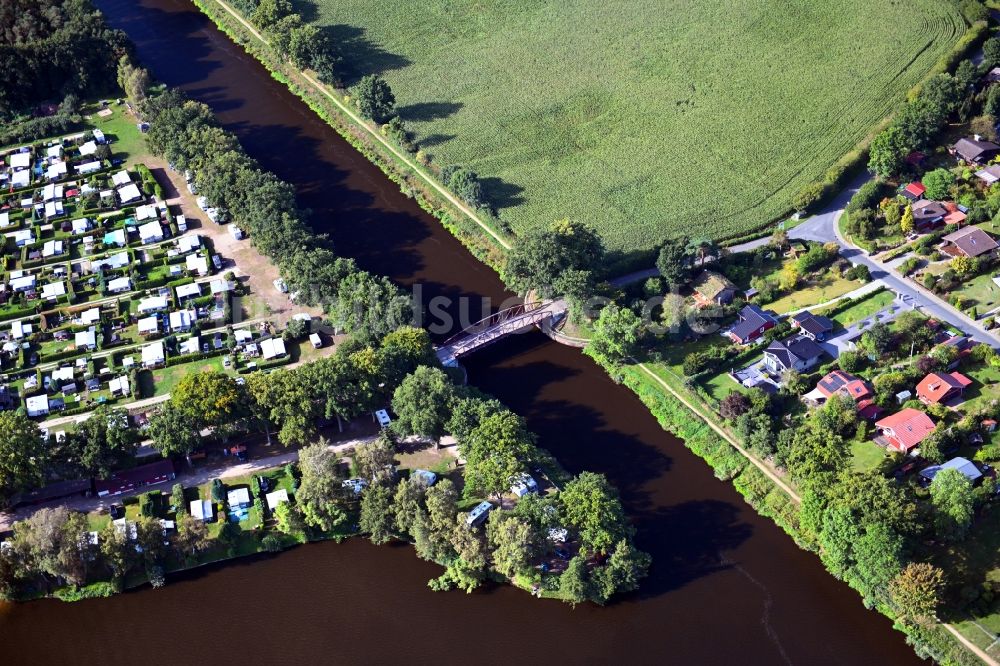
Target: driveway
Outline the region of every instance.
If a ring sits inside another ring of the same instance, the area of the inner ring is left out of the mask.
[[[855,346],[855,340],[861,336],[865,331],[876,323],[888,323],[904,312],[914,308],[912,300],[897,295],[897,299],[892,304],[868,317],[838,332],[834,336],[819,344],[829,355],[836,359],[843,351],[852,350]]]

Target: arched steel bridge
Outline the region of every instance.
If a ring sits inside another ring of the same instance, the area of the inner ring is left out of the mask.
[[[437,356],[444,365],[456,365],[459,358],[484,347],[506,336],[540,324],[546,319],[560,316],[566,312],[567,304],[562,299],[554,301],[544,301],[521,304],[495,313],[464,329],[450,338],[436,349]]]

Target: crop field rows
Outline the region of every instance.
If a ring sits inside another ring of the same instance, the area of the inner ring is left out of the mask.
[[[403,0],[389,4],[366,0],[318,0],[309,19],[327,27],[344,52],[349,81],[368,72],[382,72],[395,91],[400,112],[437,165],[460,164],[476,169],[500,215],[517,232],[567,216],[596,224],[613,250],[649,249],[666,236],[686,233],[723,238],[749,232],[786,212],[794,195],[857,144],[960,37],[966,25],[952,3],[928,0],[903,3],[890,0],[748,0],[744,2],[662,0],[607,3],[596,0],[474,2],[470,0]]]

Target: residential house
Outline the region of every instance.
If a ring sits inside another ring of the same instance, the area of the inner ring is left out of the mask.
[[[746,344],[758,338],[767,330],[774,327],[777,321],[776,317],[770,312],[764,310],[755,304],[748,304],[739,312],[738,321],[728,332],[728,336],[735,344]]]
[[[31,156],[30,149],[26,149],[22,152],[10,153],[7,156],[7,164],[13,169],[25,169],[31,166]]]
[[[86,330],[75,333],[75,345],[77,349],[82,349],[90,351],[96,349],[96,328],[92,326]]]
[[[15,292],[24,292],[35,290],[36,278],[34,275],[15,275],[12,271],[9,286]]]
[[[107,283],[107,291],[112,294],[117,293],[123,293],[131,290],[131,283],[129,277],[119,277],[111,280]]]
[[[128,265],[130,261],[128,252],[119,252],[102,259],[90,261],[90,271],[96,273],[103,270],[113,270],[123,268]]]
[[[30,172],[26,169],[19,170],[16,170],[11,174],[10,181],[11,186],[16,189],[29,187],[30,181]]]
[[[119,247],[124,247],[127,243],[127,237],[124,229],[116,229],[105,234],[102,241],[104,245],[113,245]]]
[[[33,229],[29,228],[16,231],[13,236],[16,247],[22,247],[28,244],[31,244],[35,242],[35,237]]]
[[[45,215],[46,219],[50,219],[64,215],[65,213],[64,207],[62,201],[52,201],[45,204]]]
[[[266,361],[271,359],[284,357],[286,353],[285,345],[283,341],[279,336],[261,341],[260,345],[262,358]]]
[[[138,230],[141,241],[144,244],[162,241],[164,237],[163,228],[158,220],[154,220],[139,227]]]
[[[197,283],[188,283],[190,284],[181,285],[175,288],[175,290],[178,301],[181,301],[192,298],[198,298],[201,294],[200,285]]]
[[[983,474],[973,462],[963,457],[956,457],[940,465],[931,466],[926,468],[919,473],[920,476],[928,481],[933,481],[934,477],[940,472],[947,469],[955,469],[965,476],[970,482],[975,483],[982,478]]]
[[[902,195],[911,202],[915,202],[922,199],[926,191],[926,187],[920,182],[912,182],[902,189]]]
[[[975,172],[975,176],[984,182],[988,186],[992,185],[998,181],[1000,181],[1000,165],[989,165]]]
[[[922,411],[912,408],[906,408],[876,422],[875,426],[885,440],[886,446],[902,453],[907,454],[916,447],[933,432],[935,425],[932,419]]]
[[[165,362],[165,353],[163,341],[158,341],[141,348],[142,362],[143,366],[148,369],[162,367]]]
[[[966,137],[961,139],[952,147],[950,152],[966,162],[973,164],[985,164],[1000,155],[1000,145],[987,141],[982,140],[978,135],[971,138]]]
[[[42,286],[41,297],[46,300],[54,300],[66,294],[66,286],[64,282],[60,281],[58,282],[49,283]]]
[[[91,221],[87,218],[79,218],[72,221],[72,234],[80,234],[89,231],[92,227]]]
[[[251,504],[249,490],[244,487],[232,489],[227,494],[227,503],[230,509],[239,508],[248,508]]]
[[[143,336],[148,336],[157,334],[159,331],[159,319],[155,314],[138,320],[137,325],[139,334]]]
[[[944,225],[961,225],[967,218],[968,208],[964,207],[954,202],[944,202],[945,209],[948,211],[943,220]]]
[[[185,254],[196,251],[201,248],[201,235],[196,234],[182,236],[176,240],[177,251],[181,254]]]
[[[35,417],[48,415],[50,409],[48,396],[46,393],[41,395],[28,397],[25,401],[27,413],[29,417]]]
[[[712,304],[723,305],[731,303],[738,292],[737,287],[723,275],[715,272],[705,270],[697,277],[692,286],[695,300],[700,306],[707,306]]]
[[[815,404],[822,404],[833,395],[837,394],[849,397],[861,408],[863,402],[867,407],[874,395],[872,387],[868,382],[842,370],[838,369],[832,371],[819,380],[814,390],[802,397]]]
[[[76,166],[75,168],[80,175],[81,175],[101,170],[101,161],[92,161],[90,162],[84,163]]]
[[[127,375],[120,375],[122,376],[110,380],[109,385],[110,392],[112,396],[120,396],[124,397],[130,395],[130,387],[128,377]]]
[[[55,180],[64,176],[68,173],[68,163],[61,161],[57,161],[47,166],[46,171],[46,178],[50,180]]]
[[[211,521],[214,515],[213,503],[209,500],[198,499],[190,502],[189,512],[192,518],[205,522]]]
[[[196,354],[200,352],[200,340],[199,336],[193,336],[179,343],[179,353],[182,355]]]
[[[265,497],[267,504],[268,510],[273,513],[279,505],[289,501],[287,490],[283,489],[274,491],[265,495]]]
[[[935,372],[930,373],[919,382],[916,388],[916,393],[919,400],[925,404],[942,404],[960,397],[966,388],[972,384],[972,380],[956,371],[951,373]]]
[[[942,251],[952,256],[978,257],[985,254],[994,253],[1000,246],[991,236],[980,228],[975,226],[969,226],[943,236]]]
[[[148,205],[141,205],[136,207],[135,212],[135,219],[140,222],[147,220],[159,220],[158,208],[154,205],[150,204]]]
[[[134,184],[130,184],[118,189],[119,201],[124,204],[140,200],[142,195],[138,187]]]
[[[42,254],[43,258],[47,258],[55,256],[61,256],[64,252],[64,244],[62,240],[49,240],[44,243]]]
[[[125,169],[119,172],[112,175],[112,182],[115,187],[131,184],[131,178],[129,174]]]
[[[817,365],[821,358],[826,352],[810,338],[802,335],[796,335],[783,340],[772,342],[766,349],[764,353],[764,364],[772,373],[779,374],[787,370],[806,371]]]
[[[187,309],[169,313],[169,326],[172,333],[186,332],[190,330],[196,319],[196,315],[194,310]]]
[[[92,141],[88,141],[83,144],[79,146],[79,151],[81,156],[88,156],[92,155],[96,152],[97,148],[96,142]]]
[[[911,205],[914,220],[914,224],[917,229],[924,230],[931,229],[943,222],[944,218],[948,213],[947,208],[940,202],[923,199]]]
[[[94,307],[83,312],[80,317],[80,323],[84,325],[90,325],[95,324],[101,320],[101,311],[99,307]]]
[[[794,315],[790,318],[793,328],[800,330],[802,334],[815,341],[823,341],[834,330],[834,323],[825,316],[815,315],[808,311],[803,311]]]
[[[166,309],[169,305],[169,300],[164,296],[150,296],[140,300],[137,307],[137,311],[141,314],[145,314],[150,312],[154,312]]]
[[[195,254],[191,254],[186,257],[186,270],[200,276],[207,276],[210,272],[208,259],[201,255]]]
[[[113,473],[108,479],[95,479],[95,488],[99,497],[119,495],[144,486],[167,482],[172,480],[176,477],[172,461],[167,458],[156,462]]]

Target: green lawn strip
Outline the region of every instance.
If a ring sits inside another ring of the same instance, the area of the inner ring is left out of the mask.
[[[858,283],[828,271],[822,275],[813,279],[813,281],[770,303],[766,304],[766,308],[781,314],[794,311],[830,301],[852,291],[859,287]]]
[[[971,279],[964,283],[958,288],[949,293],[953,295],[960,295],[967,299],[969,307],[975,306],[980,314],[984,314],[988,311],[1000,306],[1000,286],[993,282],[992,277],[993,273],[989,272]]]
[[[872,293],[831,318],[842,327],[846,328],[857,322],[867,318],[887,307],[895,300],[895,294],[887,289]]]
[[[886,458],[885,451],[870,440],[854,440],[850,442],[851,462],[852,467],[855,471],[862,472],[867,472],[878,468],[882,461]]]
[[[164,395],[171,392],[180,380],[185,376],[199,372],[223,372],[223,357],[216,357],[200,359],[187,363],[151,370],[154,384],[154,396]]]

